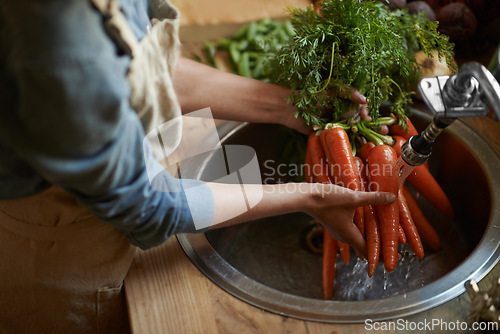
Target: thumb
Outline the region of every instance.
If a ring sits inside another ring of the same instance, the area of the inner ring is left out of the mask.
[[[335,89],[337,96],[343,97],[341,98],[349,99],[353,102],[360,104],[364,104],[368,103],[368,102],[365,96],[360,93],[355,87],[347,85],[337,85],[336,90]]]
[[[355,206],[378,205],[385,205],[394,202],[397,198],[394,193],[386,192],[356,192],[355,197],[353,203]]]
[[[353,88],[352,89],[349,99],[350,98],[351,101],[360,104],[364,104],[368,103],[368,102],[365,96],[360,93],[357,89]]]
[[[367,259],[367,246],[366,241],[355,224],[351,222],[352,223],[344,224],[338,227],[337,231],[331,230],[328,225],[324,225],[327,230],[334,238],[343,242],[347,243],[355,249],[357,253]]]

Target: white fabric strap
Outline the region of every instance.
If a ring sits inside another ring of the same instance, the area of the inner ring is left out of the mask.
[[[107,16],[107,11],[109,0],[91,0],[91,1],[94,5],[103,15]]]
[[[122,50],[133,58],[139,43],[135,35],[127,22],[120,9],[120,6],[116,0],[92,0],[92,2],[96,8],[100,11],[105,18],[105,26],[109,35]]]

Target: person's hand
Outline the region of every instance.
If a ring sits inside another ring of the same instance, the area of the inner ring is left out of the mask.
[[[336,95],[344,98],[348,98],[352,101],[358,104],[358,108],[356,112],[360,117],[362,119],[366,121],[371,121],[373,117],[369,116],[368,103],[369,102],[365,96],[360,93],[357,89],[351,86],[340,86],[336,90]],[[383,135],[387,135],[389,133],[389,129],[387,125],[381,125],[373,130]],[[356,115],[347,115],[345,116],[351,117]]]
[[[333,98],[339,98],[337,97],[348,99],[355,103],[359,104],[359,107],[357,111],[362,119],[371,120],[371,118],[368,114],[368,101],[365,96],[360,93],[355,87],[344,85],[345,86],[340,86],[327,93]],[[311,126],[306,128],[304,125],[304,121],[301,117],[297,118],[293,114],[294,107],[283,110],[285,115],[281,120],[282,124],[290,128],[298,131],[305,134],[309,134],[313,130]]]
[[[357,103],[361,105],[367,105],[368,101],[366,97],[362,94],[354,87],[347,85],[340,85],[333,89],[332,91],[333,97],[338,97],[351,100],[352,102]]]
[[[392,203],[396,198],[394,194],[382,192],[363,192],[353,191],[343,187],[329,184],[317,184],[316,193],[306,212],[319,221],[332,236],[336,239],[349,244],[360,254],[366,258],[367,256],[367,248],[365,240],[353,221],[354,216],[354,212],[357,207],[369,205],[382,205]]]

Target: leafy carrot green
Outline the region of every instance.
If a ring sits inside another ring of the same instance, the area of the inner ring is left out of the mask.
[[[346,99],[332,99],[324,92],[331,89],[338,89],[350,85],[355,87],[369,99],[370,116],[377,122],[381,103],[391,101],[391,111],[405,118],[405,109],[411,102],[412,89],[419,78],[419,70],[414,58],[414,53],[421,49],[428,53],[437,48],[440,57],[446,57],[451,67],[453,56],[453,44],[448,41],[448,37],[437,32],[437,23],[429,21],[423,14],[412,15],[406,9],[391,11],[384,5],[378,1],[342,0],[326,0],[319,4],[321,10],[317,11],[311,6],[304,8],[289,8],[290,17],[295,33],[290,42],[284,44],[275,50],[275,57],[272,57],[273,81],[291,88],[293,93],[288,100],[297,107],[296,116],[302,117],[307,125],[321,126],[325,123],[340,121],[339,115],[348,111],[350,101]],[[333,115],[326,119],[323,116],[324,110],[333,110]]]

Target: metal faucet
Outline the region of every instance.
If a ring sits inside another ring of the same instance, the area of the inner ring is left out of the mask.
[[[489,112],[489,107],[493,108],[498,118],[500,118],[500,46],[496,52],[489,66],[489,70],[484,66],[476,62],[468,62],[461,66],[458,72],[451,76],[440,76],[422,79],[419,84],[419,91],[430,111],[434,114],[434,118],[430,125],[419,135],[411,137],[402,147],[402,159],[411,166],[417,166],[425,163],[432,152],[432,145],[439,134],[458,118],[486,116]]]

